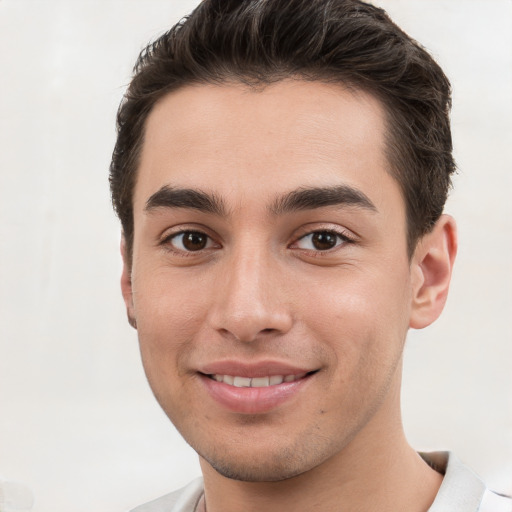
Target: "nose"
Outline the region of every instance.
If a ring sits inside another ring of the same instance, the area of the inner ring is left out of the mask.
[[[285,333],[291,329],[293,318],[287,301],[282,271],[274,258],[263,250],[253,250],[238,251],[225,261],[223,269],[219,278],[215,299],[209,314],[211,326],[224,337],[231,337],[242,342],[252,342],[271,335],[277,336]]]

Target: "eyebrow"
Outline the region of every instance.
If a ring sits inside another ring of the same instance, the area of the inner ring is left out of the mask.
[[[377,208],[363,192],[347,184],[327,187],[314,187],[297,189],[277,198],[272,204],[269,209],[273,215],[281,215],[294,212],[333,206],[353,206],[365,209],[372,212],[377,212]],[[166,185],[150,196],[145,205],[145,211],[149,212],[161,208],[177,208],[194,209],[205,213],[209,213],[220,216],[227,216],[227,211],[223,201],[219,196],[196,189],[177,188]]]
[[[168,186],[164,186],[150,196],[146,203],[144,210],[148,212],[161,208],[179,208],[194,209],[202,212],[216,214],[214,215],[225,216],[226,212],[222,199],[213,194],[206,193],[202,191],[194,189],[190,189],[176,188]]]
[[[349,185],[336,185],[338,186],[324,187],[302,188],[293,191],[277,199],[273,204],[270,209],[273,214],[280,215],[297,211],[307,210],[339,205],[341,206],[345,205],[359,207],[374,212],[378,211],[370,199],[361,191]]]

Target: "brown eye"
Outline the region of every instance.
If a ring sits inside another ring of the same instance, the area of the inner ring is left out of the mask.
[[[211,239],[205,234],[201,232],[193,231],[184,231],[173,236],[170,241],[173,246],[177,249],[187,252],[193,252],[202,250],[207,248],[211,246]]]
[[[337,245],[339,237],[335,234],[330,232],[317,232],[312,234],[311,242],[317,250],[327,250],[333,248]]]
[[[347,237],[333,231],[315,231],[304,236],[298,240],[296,244],[298,248],[315,251],[325,251],[336,248],[344,243],[349,243],[350,241]]]

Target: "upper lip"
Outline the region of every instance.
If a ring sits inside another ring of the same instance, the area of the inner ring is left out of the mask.
[[[229,360],[219,361],[206,364],[197,369],[199,372],[206,375],[225,375],[238,376],[250,378],[283,375],[283,376],[305,374],[309,373],[319,368],[310,368],[298,366],[282,362],[270,360],[255,362],[245,362]]]

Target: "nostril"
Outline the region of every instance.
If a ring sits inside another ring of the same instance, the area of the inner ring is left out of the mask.
[[[249,342],[255,341],[260,337],[267,339],[275,335],[283,334],[291,328],[293,322],[291,316],[288,311],[281,311],[274,307],[265,307],[253,304],[251,307],[246,307],[242,304],[233,302],[230,304],[217,303],[212,309],[209,314],[209,325],[219,334],[223,337],[232,337],[238,341]]]

